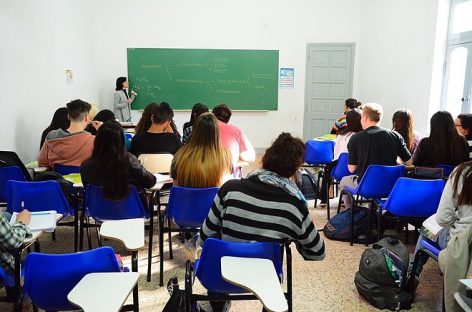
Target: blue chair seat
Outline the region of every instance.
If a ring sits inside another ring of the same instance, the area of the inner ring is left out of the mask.
[[[427,239],[425,239],[421,241],[421,248],[429,252],[436,257],[436,261],[439,256],[439,254],[441,250],[437,243]]]

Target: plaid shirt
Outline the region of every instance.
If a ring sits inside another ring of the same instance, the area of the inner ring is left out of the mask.
[[[0,267],[1,267],[11,274],[14,272],[14,258],[12,254],[13,251],[21,246],[25,238],[31,236],[30,230],[22,223],[16,223],[11,225],[4,215],[0,211]]]

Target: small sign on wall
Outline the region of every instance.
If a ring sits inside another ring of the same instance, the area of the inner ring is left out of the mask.
[[[280,89],[293,89],[294,85],[294,68],[280,68],[280,81],[279,86],[280,84]]]

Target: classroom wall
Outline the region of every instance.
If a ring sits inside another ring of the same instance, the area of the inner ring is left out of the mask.
[[[438,1],[426,0],[399,0],[393,1],[385,0],[365,1],[361,21],[361,30],[362,34],[359,45],[358,82],[358,96],[364,102],[376,102],[384,106],[384,117],[382,125],[386,127],[392,127],[391,118],[394,112],[400,108],[408,108],[412,110],[415,118],[416,127],[423,135],[427,135],[430,112],[438,110],[440,98],[430,96],[433,68],[433,58],[435,50],[436,28]]]
[[[42,131],[48,126],[55,110],[72,99],[79,98],[92,101],[98,98],[98,85],[95,78],[97,74],[95,67],[97,60],[89,37],[95,26],[87,17],[89,13],[87,6],[80,1],[68,1],[56,0],[40,1],[34,0],[8,1],[0,0],[0,28],[2,32],[0,43],[0,85],[2,89],[0,100],[3,115],[1,126],[3,135],[0,141],[0,150],[16,150],[24,162],[36,160]],[[73,69],[74,79],[67,83],[65,72],[68,68]]]
[[[35,159],[42,130],[48,125],[55,109],[73,99],[78,98],[96,102],[101,108],[111,108],[116,76],[126,75],[126,47],[218,48],[229,49],[280,49],[280,67],[295,67],[295,89],[279,91],[279,110],[272,112],[236,112],[231,121],[243,129],[257,148],[265,148],[283,130],[302,136],[303,126],[306,43],[356,42],[353,95],[364,101],[375,101],[384,105],[387,121],[396,108],[408,106],[415,112],[419,129],[425,132],[430,104],[432,61],[438,0],[329,0],[301,0],[297,1],[265,0],[252,1],[206,0],[199,1],[185,0],[166,1],[86,0],[26,0],[20,1],[0,0],[0,27],[3,31],[0,43],[0,84],[3,90],[0,95],[0,103],[7,116],[2,123],[2,130],[12,133],[0,140],[0,148],[17,150],[25,162]],[[180,127],[188,118],[188,112],[177,112],[175,119]],[[72,69],[74,74],[72,82],[66,80],[65,69]]]

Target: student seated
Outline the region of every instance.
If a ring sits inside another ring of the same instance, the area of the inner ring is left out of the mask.
[[[411,154],[414,153],[421,139],[421,134],[414,129],[414,122],[412,112],[408,109],[400,109],[393,114],[392,120],[393,130],[397,131],[403,138]]]
[[[54,114],[50,124],[43,132],[41,138],[40,145],[40,149],[41,149],[45,141],[46,137],[49,133],[50,131],[58,129],[61,129],[65,131],[69,128],[70,124],[70,122],[68,118],[68,111],[67,107],[61,107],[56,110]]]
[[[439,225],[443,227],[438,233],[435,241],[441,249],[445,249],[450,239],[456,235],[464,231],[468,231],[469,227],[472,226],[472,161],[468,161],[458,166],[450,176],[443,191],[436,215],[436,220]],[[422,254],[419,259],[415,274],[417,280],[429,256]],[[414,257],[420,248],[422,240],[427,239],[420,233],[416,247]]]
[[[320,205],[322,206],[326,205],[327,198],[326,197],[327,182],[331,174],[332,169],[336,166],[337,161],[341,153],[349,152],[347,146],[350,139],[353,135],[361,131],[362,131],[361,116],[361,112],[358,108],[354,108],[346,113],[346,126],[341,129],[336,137],[334,149],[334,161],[326,166],[323,178],[323,182],[319,196],[320,198]]]
[[[344,177],[340,182],[340,187],[348,187],[356,188],[362,177],[369,165],[397,165],[397,160],[398,156],[407,165],[411,164],[411,155],[401,135],[395,131],[383,128],[380,125],[383,109],[379,104],[372,103],[363,105],[361,121],[363,130],[353,135],[350,139],[348,145],[348,165],[349,171],[354,174]],[[346,209],[350,209],[352,205],[350,196],[345,195],[343,198]]]
[[[98,121],[104,123],[108,121],[112,121],[115,120],[115,115],[112,111],[108,109],[105,109],[98,112],[93,119],[93,121]],[[89,132],[94,135],[96,135],[97,131],[93,125],[92,123],[89,123],[85,129],[85,131]]]
[[[350,98],[345,100],[344,110],[344,114],[336,120],[334,125],[330,133],[333,134],[337,134],[341,131],[347,126],[346,121],[346,116],[347,112],[353,109],[360,107],[362,103],[353,98]]]
[[[229,176],[232,170],[231,157],[230,151],[223,147],[220,138],[217,118],[212,113],[205,113],[198,117],[193,127],[192,135],[187,143],[176,153],[171,166],[171,176],[174,180],[174,185],[195,188],[219,187],[222,185],[225,176]]]
[[[135,131],[135,135],[146,132],[148,131],[152,124],[152,118],[153,110],[157,108],[159,104],[155,103],[149,103],[144,109],[140,119],[136,126]]]
[[[241,129],[233,125],[228,124],[232,114],[231,110],[226,104],[220,104],[213,108],[212,112],[219,121],[218,123],[220,131],[220,134],[223,146],[229,149],[232,155],[233,166],[237,172],[238,170],[238,161],[254,162],[255,158],[255,151],[252,145]]]
[[[180,148],[182,144],[178,136],[172,131],[171,122],[174,114],[168,105],[159,104],[153,109],[151,117],[152,123],[150,127],[147,131],[135,135],[132,140],[130,150],[134,155],[139,156],[140,154],[157,153],[166,153],[175,154]]]
[[[129,184],[135,185],[138,191],[142,191],[155,185],[156,181],[156,177],[144,168],[135,156],[125,150],[124,134],[121,125],[115,121],[108,121],[101,126],[97,132],[94,145],[93,152],[90,158],[83,162],[80,169],[83,184],[93,184],[103,186],[103,193],[106,198],[113,200],[120,200],[127,196],[129,189]]]
[[[430,124],[430,136],[422,139],[417,148],[413,158],[413,165],[425,167],[434,167],[439,164],[456,166],[461,163],[468,160],[469,156],[469,147],[465,138],[458,133],[455,128],[454,121],[450,113],[446,111],[438,111],[431,117]]]
[[[13,274],[15,269],[15,263],[13,253],[16,249],[20,248],[25,238],[31,237],[31,233],[27,226],[31,219],[31,213],[25,209],[17,215],[15,224],[10,224],[9,219],[9,215],[0,212],[0,267],[10,274]]]
[[[94,136],[84,130],[89,122],[88,115],[90,108],[90,104],[81,100],[73,100],[67,104],[68,113],[68,117],[70,121],[70,126],[66,130],[60,129],[54,130],[48,133],[44,144],[40,151],[38,158],[38,165],[54,169],[54,163],[73,166],[78,166],[91,155],[93,147]],[[102,123],[94,120],[93,125],[97,129]]]
[[[325,256],[325,247],[324,242],[316,229],[308,209],[306,199],[293,181],[294,175],[304,161],[305,145],[300,139],[292,137],[289,133],[282,133],[267,150],[262,159],[262,169],[256,170],[249,174],[247,178],[231,180],[222,185],[216,196],[209,213],[200,231],[199,243],[201,247],[207,238],[216,238],[229,241],[242,242],[251,242],[264,241],[281,242],[290,240],[294,241],[298,251],[305,260],[322,260]],[[220,302],[212,302],[213,311],[222,311],[224,303]]]
[[[469,160],[472,160],[472,114],[469,113],[466,113],[458,115],[454,122],[458,133],[466,138],[469,148]]]
[[[208,107],[203,104],[199,103],[198,103],[193,106],[191,114],[190,121],[183,124],[183,130],[182,143],[185,144],[187,143],[189,139],[192,132],[192,128],[197,119],[200,115],[209,111]]]

